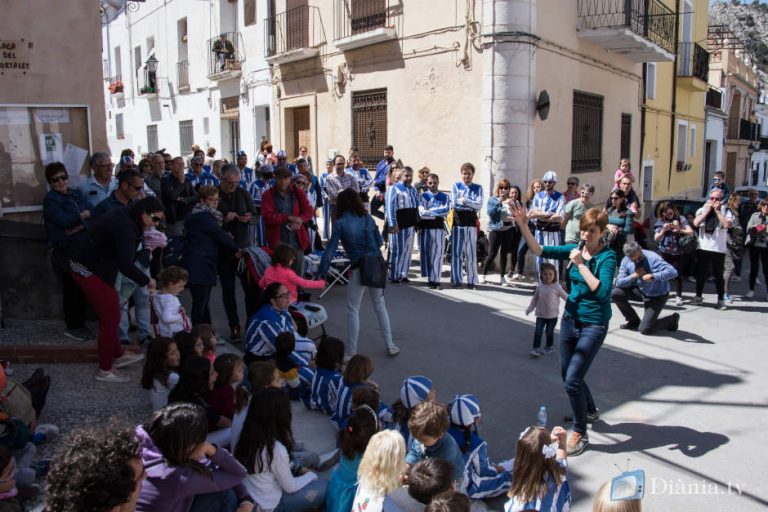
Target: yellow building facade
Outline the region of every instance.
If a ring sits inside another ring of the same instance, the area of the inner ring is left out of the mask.
[[[641,170],[638,174],[642,175],[643,202],[647,203],[668,197],[691,198],[701,196],[704,157],[705,111],[709,56],[706,46],[708,31],[708,0],[663,0],[670,9],[677,9],[676,48],[675,60],[671,62],[646,63],[644,71],[645,91],[643,104],[644,116]]]

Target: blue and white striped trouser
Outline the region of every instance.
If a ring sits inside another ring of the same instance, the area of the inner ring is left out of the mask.
[[[562,245],[561,240],[561,231],[548,231],[536,230],[535,237],[538,243],[542,246],[557,246]],[[537,280],[540,281],[540,266],[542,262],[552,263],[555,267],[555,273],[556,281],[559,281],[559,260],[553,259],[544,259],[537,255],[536,260]]]
[[[454,225],[451,234],[451,281],[455,284],[462,284],[462,277],[463,265],[466,264],[467,284],[478,284],[477,259],[477,228],[473,226],[460,226]]]
[[[251,243],[255,243],[260,247],[266,247],[265,231],[262,217],[259,214],[256,221],[250,224],[250,239]]]
[[[445,239],[446,233],[444,229],[422,229],[419,233],[419,242],[421,277],[427,277],[429,282],[436,283],[440,282],[442,266],[445,249]]]
[[[412,258],[415,229],[413,226],[408,228],[401,229],[396,233],[390,233],[390,251],[391,249],[389,278],[392,280],[407,278]]]
[[[323,226],[322,237],[323,241],[328,241],[331,237],[331,207],[329,199],[324,198],[322,209],[323,221]]]

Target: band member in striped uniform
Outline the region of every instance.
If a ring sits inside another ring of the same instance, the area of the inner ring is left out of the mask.
[[[258,216],[256,219],[251,221],[251,241],[261,247],[267,246],[263,221],[261,215],[261,200],[264,193],[274,186],[274,181],[272,178],[272,172],[271,168],[259,169],[260,176],[255,179],[249,186],[248,191],[254,203]]]
[[[326,170],[319,175],[319,182],[322,198],[322,214],[323,220],[322,241],[328,241],[331,236],[331,205],[327,191],[325,186],[328,175],[333,172],[333,158],[327,159],[325,164]]]
[[[450,209],[450,198],[446,193],[438,191],[439,177],[435,174],[429,174],[426,179],[427,190],[419,196],[419,214],[421,219],[419,225],[419,246],[421,277],[428,277],[428,285],[430,289],[442,289],[440,282],[442,266],[445,250],[445,239],[446,233],[444,225],[445,218]]]
[[[400,173],[397,183],[387,189],[385,198],[387,223],[391,234],[391,249],[389,280],[394,284],[408,283],[408,272],[412,258],[415,228],[418,223],[418,210],[419,200],[416,191],[412,186],[413,174],[412,168],[406,166]]]
[[[549,169],[542,178],[543,190],[534,196],[528,216],[536,225],[535,238],[541,246],[558,246],[562,244],[561,233],[561,224],[564,216],[566,203],[565,198],[560,192],[554,191],[557,180],[557,174]],[[558,269],[560,261],[556,260],[546,260],[536,257],[537,272],[540,276],[539,265],[544,261],[551,263]]]
[[[471,183],[476,170],[471,163],[464,163],[461,167],[462,181],[455,183],[451,191],[451,203],[454,209],[454,215],[451,236],[451,278],[454,288],[462,288],[462,266],[466,265],[468,289],[474,289],[478,283],[477,260],[477,235],[478,211],[482,208],[483,200],[483,190],[481,185]]]

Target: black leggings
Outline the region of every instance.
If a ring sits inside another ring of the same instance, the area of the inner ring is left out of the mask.
[[[768,248],[750,246],[749,249],[750,264],[749,283],[749,290],[754,290],[759,270],[760,264],[762,267],[766,286],[768,286]]]
[[[675,255],[659,252],[660,256],[677,270],[678,274],[676,278],[674,279],[676,283],[676,295],[681,297],[683,288],[683,277],[688,255],[682,254]]]
[[[500,275],[504,276],[506,273],[508,257],[511,257],[511,269],[515,268],[517,261],[517,247],[519,243],[521,235],[520,231],[516,227],[502,231],[489,231],[489,238],[490,250],[483,264],[482,274],[487,275],[488,270],[496,256],[500,252]]]
[[[712,274],[714,275],[718,301],[724,300],[724,276],[725,254],[713,251],[709,251],[698,249],[696,252],[698,261],[697,265],[696,288],[696,296],[701,298],[707,274],[707,270],[711,262]]]

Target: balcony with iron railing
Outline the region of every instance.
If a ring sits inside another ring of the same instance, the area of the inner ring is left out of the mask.
[[[679,44],[678,51],[678,61],[677,76],[679,77],[678,84],[682,87],[699,91],[706,91],[708,87],[709,61],[709,54],[704,48],[697,44],[692,42],[684,42]]]
[[[745,141],[758,141],[760,138],[760,125],[745,119],[738,119],[732,118],[728,120],[727,139]]]
[[[334,36],[336,48],[346,51],[391,40],[396,40],[398,36],[396,26],[397,17],[401,15],[401,3],[395,0],[336,0],[334,12]]]
[[[177,63],[177,88],[179,92],[187,92],[190,90],[189,77],[189,64],[188,60],[183,60],[178,62]]]
[[[706,106],[714,108],[722,111],[723,95],[722,91],[713,87],[709,87],[706,94]]]
[[[674,54],[675,13],[658,0],[578,0],[578,7],[577,35],[609,51],[622,55],[628,59],[637,62],[650,62],[673,61]]]
[[[319,9],[313,6],[303,5],[278,14],[276,16],[265,19],[265,60],[272,64],[284,64],[314,58],[320,54],[319,47],[326,43],[325,31]]]
[[[244,47],[241,36],[239,32],[226,32],[208,40],[208,77],[212,80],[222,80],[240,77],[241,72],[241,64],[245,58]]]

